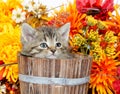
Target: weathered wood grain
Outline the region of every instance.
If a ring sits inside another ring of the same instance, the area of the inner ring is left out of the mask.
[[[59,78],[70,78],[72,79],[77,78],[81,78],[85,77],[90,76],[90,72],[92,63],[92,58],[89,56],[80,56],[79,58],[69,59],[44,59],[28,57],[20,55],[18,56],[19,74],[27,75],[40,77]],[[89,83],[78,85],[71,86],[65,85],[60,85],[52,84],[54,85],[40,84],[36,84],[25,82],[20,80],[20,88],[21,94],[87,94],[88,90],[88,87]]]

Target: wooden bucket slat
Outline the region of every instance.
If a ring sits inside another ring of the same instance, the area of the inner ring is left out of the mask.
[[[19,70],[19,74],[34,76],[41,77],[47,77],[52,78],[50,77],[57,78],[70,78],[72,79],[77,78],[81,78],[85,77],[90,76],[90,72],[92,63],[92,58],[88,56],[80,56],[80,58],[68,59],[44,59],[28,57],[20,55],[18,56]],[[20,88],[21,94],[87,94],[88,90],[89,83],[78,85],[71,86],[65,85],[57,85],[53,84],[53,85],[42,84],[38,84],[28,83],[20,80]]]

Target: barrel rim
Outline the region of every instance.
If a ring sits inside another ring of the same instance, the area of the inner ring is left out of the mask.
[[[34,59],[40,59],[47,60],[45,59],[50,60],[74,60],[78,59],[78,60],[82,58],[86,59],[90,58],[88,59],[92,59],[92,56],[88,55],[79,55],[79,58],[78,56],[73,58],[46,58],[34,57],[21,54],[23,53],[18,53],[18,57],[22,56],[23,57]]]

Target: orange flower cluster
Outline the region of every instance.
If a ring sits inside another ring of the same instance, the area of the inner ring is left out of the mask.
[[[95,94],[96,89],[98,94],[103,94],[101,93],[106,94],[114,94],[112,86],[113,82],[115,81],[117,76],[117,72],[116,72],[117,70],[116,65],[117,67],[120,63],[120,62],[116,62],[115,60],[111,59],[107,58],[109,57],[103,56],[103,59],[99,62],[93,61],[93,63],[91,73],[90,88],[92,88],[92,94]]]

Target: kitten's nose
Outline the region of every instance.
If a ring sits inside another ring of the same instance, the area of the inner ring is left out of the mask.
[[[54,54],[56,50],[54,49],[53,49],[50,51]]]

